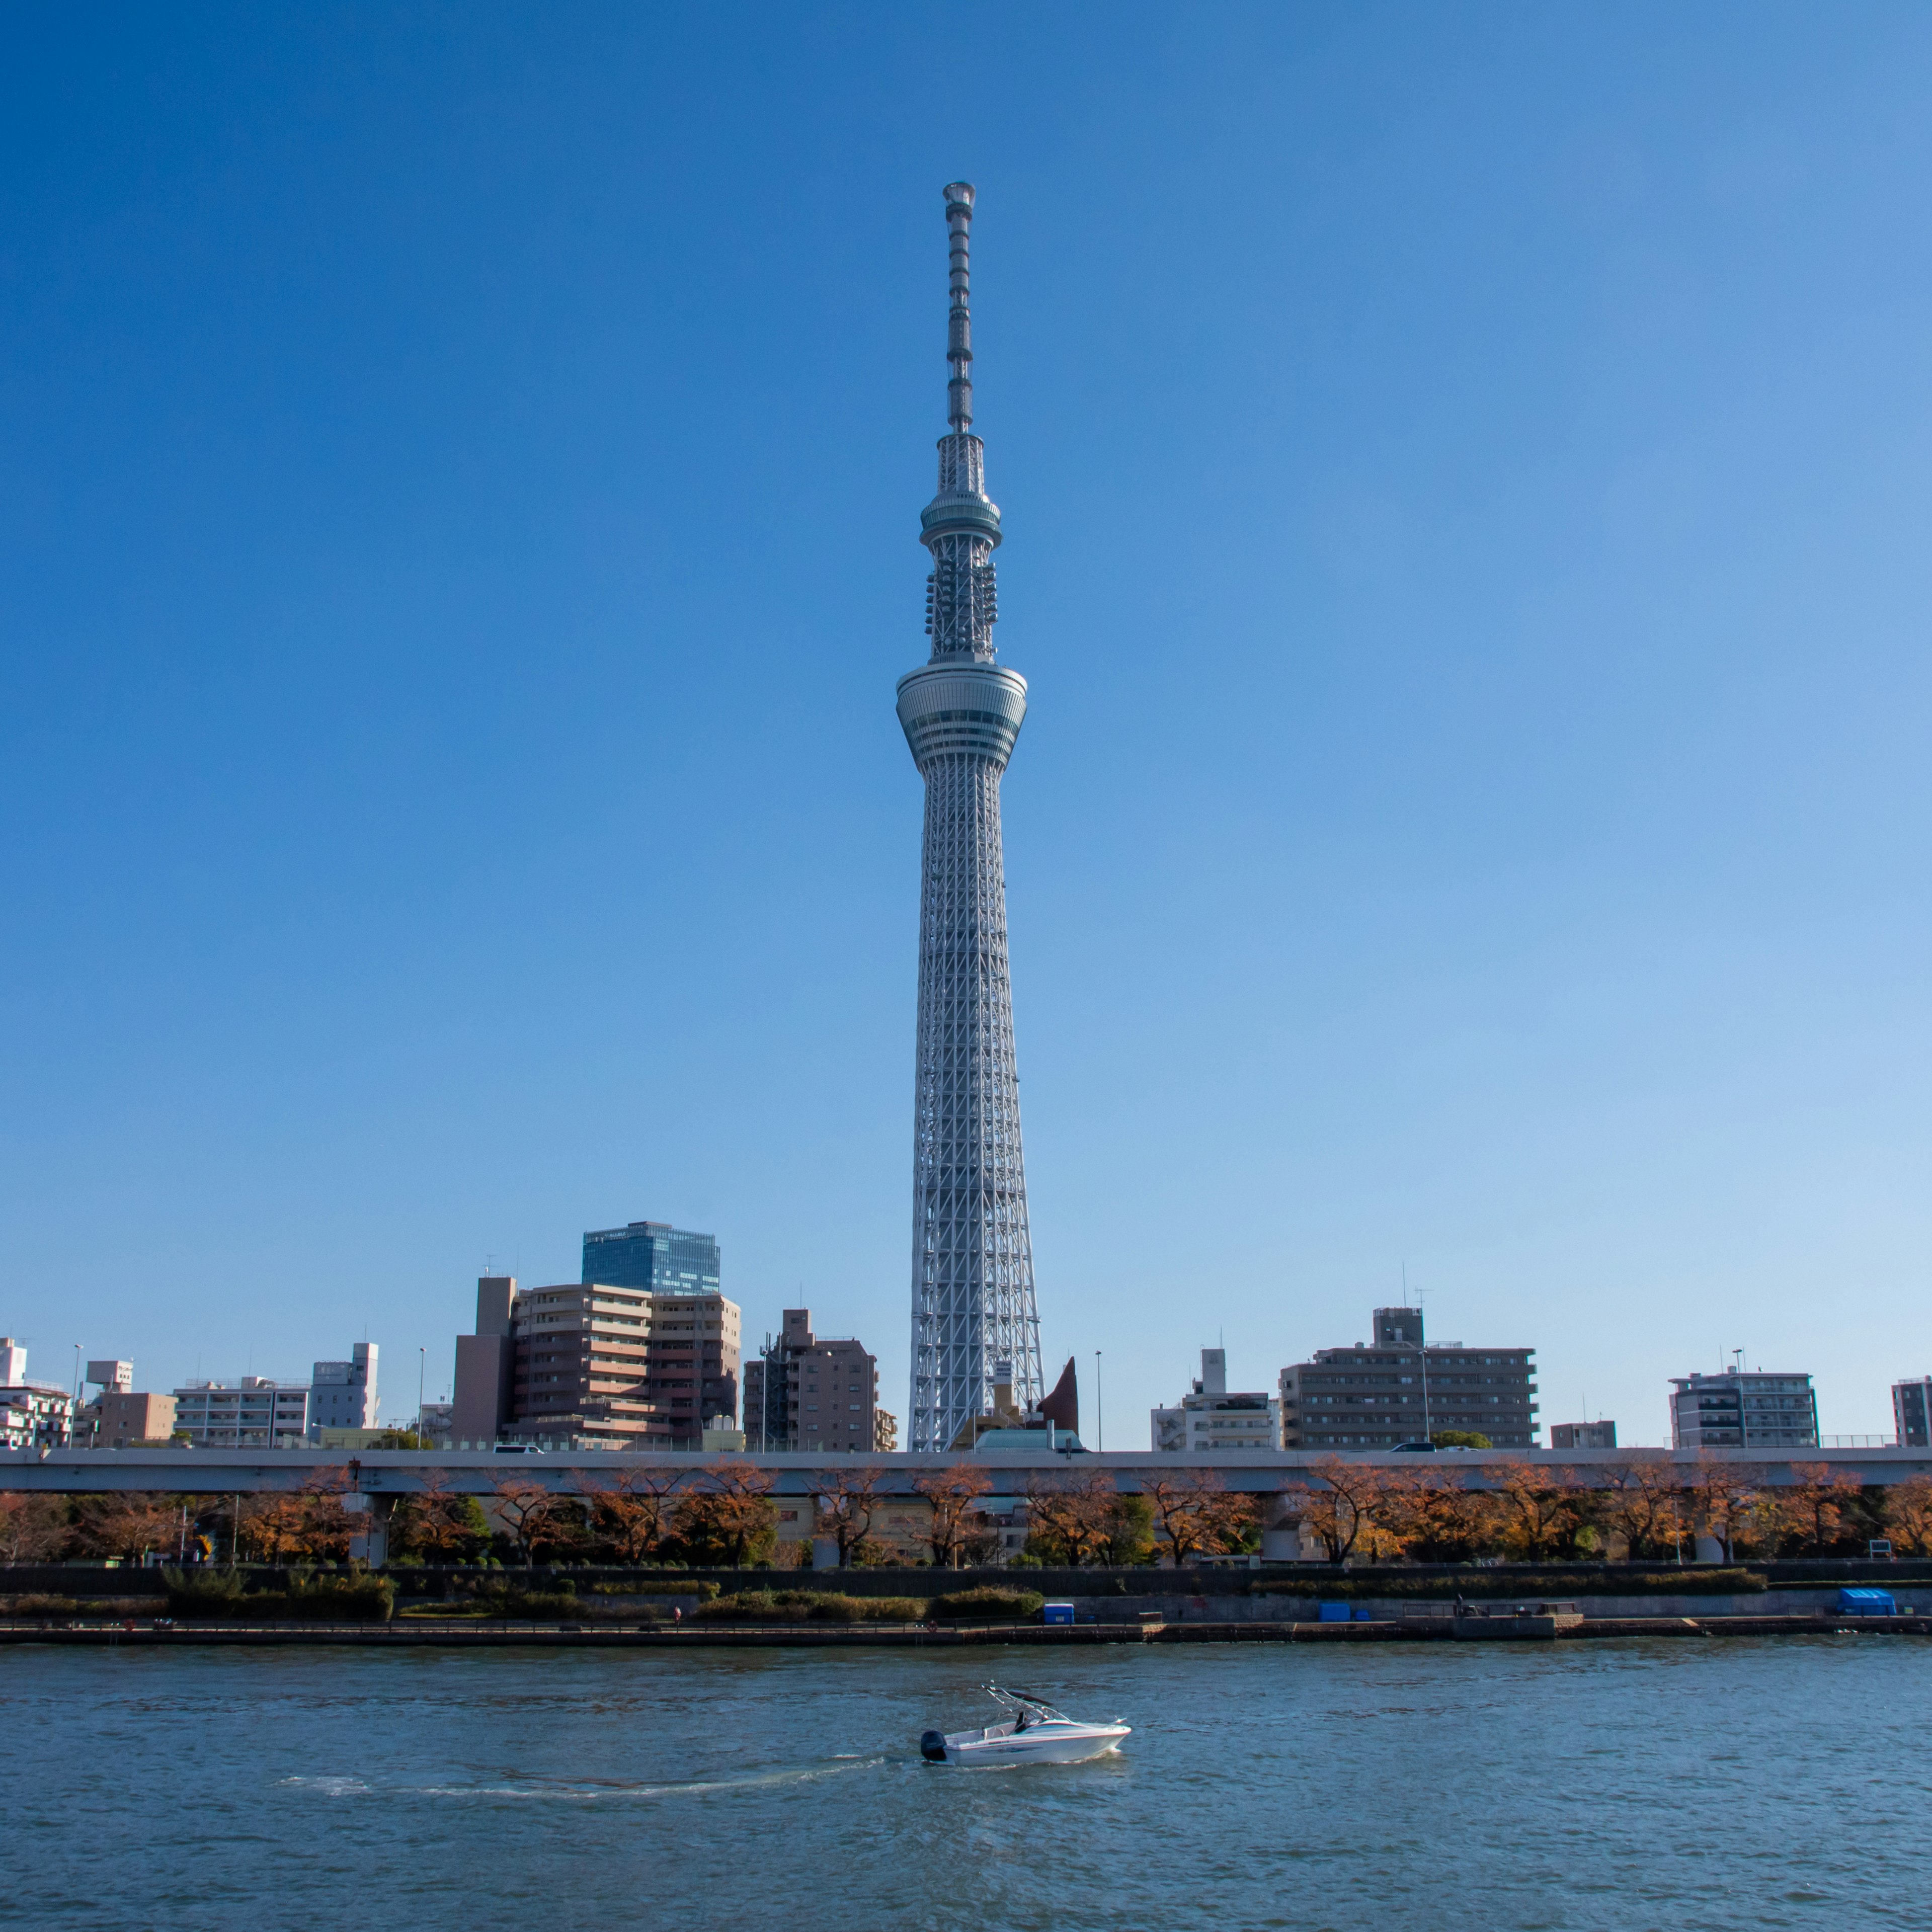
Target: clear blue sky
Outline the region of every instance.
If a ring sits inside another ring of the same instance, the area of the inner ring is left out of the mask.
[[[716,1232],[751,1333],[794,1302],[878,1351],[887,1406],[905,1409],[919,783],[892,716],[892,680],[925,655],[917,521],[944,418],[944,182],[975,180],[978,422],[1006,524],[999,646],[1034,692],[1005,796],[1017,1022],[1040,1306],[1050,1363],[1105,1349],[1108,1443],[1130,1448],[1222,1332],[1239,1384],[1365,1332],[1406,1270],[1440,1336],[1536,1346],[1545,1423],[1602,1412],[1633,1442],[1664,1440],[1665,1379],[1724,1356],[1814,1372],[1828,1432],[1886,1430],[1892,1379],[1932,1368],[1927,620],[1932,496],[1932,16],[1910,7],[638,8],[16,10],[0,57],[0,1321],[57,1377],[72,1352],[132,1354],[144,1388],[202,1372],[296,1375],[366,1334],[383,1346],[386,1412],[412,1411],[418,1346],[440,1394],[487,1258],[534,1282],[574,1278],[580,1230],[646,1216]]]

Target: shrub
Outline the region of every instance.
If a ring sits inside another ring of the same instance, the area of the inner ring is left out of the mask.
[[[713,1580],[666,1580],[653,1579],[614,1582],[597,1582],[589,1586],[592,1594],[622,1596],[657,1594],[698,1595],[708,1602],[718,1597],[721,1586]]]
[[[394,1592],[387,1577],[352,1574],[296,1577],[284,1600],[284,1615],[316,1620],[388,1622],[393,1616]],[[251,1601],[244,1599],[244,1610],[254,1607]]]
[[[244,1590],[241,1574],[232,1570],[188,1572],[170,1568],[162,1571],[170,1613],[178,1616],[221,1616],[233,1614],[241,1602]]]
[[[70,1597],[44,1594],[30,1594],[18,1597],[13,1601],[13,1614],[24,1616],[72,1616],[79,1608],[76,1600]]]
[[[583,1609],[574,1592],[567,1591],[534,1592],[514,1590],[490,1596],[485,1616],[538,1620],[577,1618]]]
[[[836,1592],[753,1590],[741,1592],[701,1605],[694,1615],[698,1618],[717,1622],[794,1622],[814,1621],[853,1623],[865,1622],[906,1622],[923,1621],[928,1610],[926,1599],[910,1597],[856,1597]]]
[[[932,1600],[931,1615],[941,1621],[970,1622],[1016,1621],[1030,1618],[1040,1612],[1044,1600],[1040,1593],[1029,1590],[982,1586],[936,1597]]]

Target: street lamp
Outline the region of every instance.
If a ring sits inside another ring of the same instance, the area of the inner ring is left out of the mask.
[[[1104,1452],[1104,1413],[1102,1377],[1102,1351],[1096,1348],[1094,1352],[1096,1363],[1096,1446],[1100,1451]]]

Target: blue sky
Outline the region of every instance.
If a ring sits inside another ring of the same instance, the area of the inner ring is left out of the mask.
[[[50,1376],[86,1352],[133,1355],[142,1387],[201,1373],[296,1375],[366,1334],[383,1347],[386,1412],[412,1412],[418,1347],[437,1395],[486,1260],[536,1281],[574,1278],[580,1230],[646,1216],[716,1232],[750,1332],[796,1302],[878,1351],[887,1406],[905,1406],[919,784],[892,716],[892,680],[925,655],[918,524],[944,422],[944,182],[974,180],[977,422],[1006,524],[999,646],[1033,689],[1005,797],[1016,1014],[1040,1305],[1050,1364],[1105,1350],[1108,1444],[1144,1447],[1146,1414],[1223,1335],[1238,1383],[1366,1334],[1370,1307],[1422,1289],[1436,1335],[1538,1348],[1544,1421],[1612,1414],[1628,1442],[1665,1439],[1665,1379],[1725,1356],[1814,1372],[1828,1432],[1886,1430],[1892,1379],[1928,1370],[1928,518],[1932,513],[1932,18],[1904,7],[1005,8],[654,8],[589,6],[16,13],[0,65],[0,1312]]]

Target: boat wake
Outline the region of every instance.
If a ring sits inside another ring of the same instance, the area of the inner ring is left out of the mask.
[[[353,1777],[290,1777],[279,1780],[279,1785],[330,1797],[373,1795],[460,1800],[511,1800],[577,1803],[657,1799],[802,1784],[885,1764],[885,1756],[852,1755],[828,1764],[777,1769],[745,1775],[635,1783],[617,1780],[568,1780],[527,1778],[489,1782],[446,1782],[378,1788]]]

